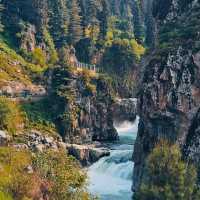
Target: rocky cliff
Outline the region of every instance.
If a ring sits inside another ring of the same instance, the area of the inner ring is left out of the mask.
[[[63,68],[58,67],[54,70],[53,74],[52,83],[52,90],[54,113],[56,113],[55,121],[64,140],[71,143],[89,143],[93,141],[113,141],[118,139],[118,135],[116,130],[114,127],[113,122],[112,105],[114,101],[112,90],[110,86],[108,81],[100,75],[96,74],[92,74],[92,72],[88,70],[85,70],[81,72],[76,71]]]
[[[145,170],[144,170],[146,159],[149,154],[157,142],[162,139],[166,139],[173,143],[177,143],[181,145],[186,159],[194,160],[198,166],[199,152],[199,116],[200,94],[200,86],[199,82],[200,74],[200,50],[199,39],[200,41],[199,29],[200,25],[198,17],[200,13],[200,1],[163,1],[159,0],[153,2],[153,14],[156,21],[155,27],[158,27],[157,40],[157,45],[154,51],[147,56],[150,61],[144,68],[143,77],[138,100],[138,111],[140,116],[140,120],[138,134],[134,149],[134,153],[133,158],[135,165],[133,180],[133,191],[137,189],[145,175]]]

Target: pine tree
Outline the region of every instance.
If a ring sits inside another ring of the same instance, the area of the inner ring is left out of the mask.
[[[82,24],[80,13],[81,11],[78,3],[77,0],[73,0],[71,1],[70,10],[70,16],[69,33],[69,40],[71,44],[75,44],[77,42],[82,38],[83,34],[83,29],[81,24]]]
[[[87,16],[88,14],[88,24],[95,24],[97,21],[97,10],[95,0],[89,0],[88,3],[88,8],[87,6],[88,11]]]
[[[106,1],[107,0],[103,0],[102,3],[102,10],[99,15],[100,27],[100,29],[99,38],[103,40],[104,39],[105,39],[107,33],[108,25],[108,20],[109,12],[108,5]]]
[[[34,10],[35,8],[36,13],[36,17],[35,21],[36,23],[34,24],[38,25],[39,28],[42,28],[47,26],[48,24],[49,19],[48,12],[48,0],[33,0],[32,3]]]
[[[49,19],[48,10],[49,12],[48,4],[48,0],[32,0],[31,3],[32,3],[32,7],[35,12],[35,16],[34,23],[36,25],[37,31],[37,38],[39,42],[42,42],[43,40],[44,34],[43,36],[44,28],[45,30],[48,26]]]
[[[144,24],[142,18],[142,14],[141,7],[138,1],[134,1],[133,3],[132,10],[134,16],[133,18],[134,28],[134,32],[136,39],[142,42],[143,42],[145,36],[144,31]]]
[[[98,10],[97,5],[95,0],[89,0],[87,10],[88,8],[88,14],[87,12],[88,17],[87,22],[88,22],[88,26],[90,30],[90,38],[94,41],[98,38],[99,32],[99,23],[100,23],[98,19],[97,18]]]
[[[49,21],[50,30],[52,34],[54,40],[57,47],[60,47],[67,43],[68,28],[69,22],[69,17],[68,13],[67,4],[66,0],[56,0],[58,1],[53,0],[49,0],[49,5],[50,9],[49,13],[50,17],[50,23]]]
[[[130,32],[133,32],[133,15],[132,10],[129,4],[127,3],[126,9],[127,15],[126,13],[126,17],[128,24],[127,30]]]
[[[0,0],[0,32],[3,32],[4,26],[2,22],[2,13],[4,9],[3,4],[2,5]]]
[[[152,0],[149,0],[147,3],[147,10],[145,14],[146,31],[146,39],[145,43],[150,47],[154,47],[155,45],[155,38],[156,40],[155,31],[155,24],[154,19],[152,13]]]

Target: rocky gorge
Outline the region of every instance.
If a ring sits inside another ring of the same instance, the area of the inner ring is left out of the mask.
[[[11,200],[44,200],[55,199],[72,200],[76,199],[85,200],[96,199],[96,194],[103,200],[128,200],[133,198],[137,200],[164,200],[195,200],[200,198],[199,181],[200,167],[199,163],[200,149],[200,67],[200,0],[43,0],[12,1],[2,0],[0,4],[0,199]]]

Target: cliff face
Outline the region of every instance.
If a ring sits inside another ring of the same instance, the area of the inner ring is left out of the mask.
[[[200,50],[199,39],[200,39],[199,30],[200,24],[198,18],[200,11],[199,1],[186,2],[183,6],[183,2],[173,1],[165,2],[166,7],[163,13],[159,6],[162,1],[154,1],[153,13],[156,20],[156,26],[159,27],[158,40],[158,44],[156,48],[150,56],[150,62],[145,66],[143,75],[142,86],[140,89],[138,104],[138,110],[140,117],[138,136],[134,148],[134,152],[133,159],[135,163],[133,182],[133,190],[137,190],[138,186],[145,175],[145,162],[148,155],[156,144],[158,140],[167,139],[172,142],[180,144],[183,148],[187,159],[191,158],[194,160],[199,160],[199,152],[198,154],[199,144],[198,140],[199,134],[199,122],[200,88],[199,80],[200,76]]]
[[[52,81],[53,85],[53,94],[55,98],[53,102],[55,114],[57,112],[56,123],[59,128],[61,133],[64,140],[71,143],[76,143],[80,144],[95,141],[113,141],[118,139],[117,131],[115,129],[113,125],[113,120],[112,109],[113,99],[112,92],[111,88],[108,83],[105,79],[94,74],[92,75],[90,71],[87,71],[78,73],[74,72],[70,72],[65,69],[58,68],[54,70],[54,72]],[[58,80],[58,76],[60,77]]]

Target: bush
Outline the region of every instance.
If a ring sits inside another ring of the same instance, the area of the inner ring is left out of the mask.
[[[86,97],[88,95],[94,95],[96,92],[96,85],[92,83],[92,79],[93,75],[92,75],[90,70],[86,70],[86,69],[82,71],[81,78],[84,84],[85,88],[85,93]]]
[[[139,61],[141,57],[143,54],[144,56],[145,50],[145,49],[142,45],[138,44],[136,40],[134,39],[133,38],[130,42],[130,44],[134,53],[134,54]]]
[[[6,130],[10,133],[13,134],[17,132],[17,131],[22,129],[23,128],[24,120],[24,114],[20,109],[19,105],[16,103],[4,97],[0,97],[0,129],[2,130]]]
[[[34,166],[35,168],[39,173],[41,177],[46,179],[51,183],[50,198],[50,199],[59,200],[73,200],[75,199],[88,200],[89,198],[88,194],[85,191],[86,176],[81,170],[81,169],[78,164],[74,159],[74,158],[67,156],[65,151],[64,150],[59,152],[48,151],[44,153],[40,153],[35,157],[34,162]]]
[[[32,62],[37,65],[44,66],[46,66],[46,56],[44,52],[43,52],[41,48],[34,48],[36,49],[32,52],[31,56],[32,58]]]
[[[18,150],[14,148],[8,147],[0,147],[0,200],[12,200],[12,198],[16,200],[25,200],[40,199],[67,200],[73,200],[77,199],[84,200],[90,200],[89,196],[85,189],[86,180],[86,176],[81,170],[78,163],[76,162],[74,158],[67,156],[66,152],[61,150],[58,152],[52,151],[50,150],[45,152],[34,154],[27,150]]]
[[[186,164],[181,158],[181,153],[179,147],[176,145],[171,145],[166,142],[162,142],[157,145],[149,156],[147,161],[146,168],[146,175],[143,180],[138,192],[136,193],[135,198],[137,200],[179,200],[200,199],[200,194],[198,190],[196,185],[197,177],[197,173],[195,167],[191,165]]]
[[[123,40],[119,39],[114,41],[110,47],[107,47],[103,56],[103,66],[107,69],[105,70],[110,70],[115,71],[115,73],[127,71],[126,70],[133,67],[135,59],[136,58],[132,49],[132,48],[129,43],[129,40]]]
[[[47,29],[44,29],[43,32],[45,41],[47,45],[49,50],[49,55],[50,53],[49,57],[50,57],[48,61],[49,61],[50,64],[56,64],[54,63],[58,62],[58,55],[56,50],[55,47],[53,40],[50,34]]]
[[[0,175],[0,189],[4,194],[9,194],[16,200],[21,200],[26,198],[30,198],[32,197],[32,193],[35,189],[36,192],[39,188],[40,184],[39,182],[40,180],[36,173],[29,173],[26,169],[27,167],[31,165],[31,154],[27,151],[20,151],[13,148],[8,147],[2,148],[4,147],[0,147],[0,164],[1,168]],[[8,195],[8,199],[12,199]]]

